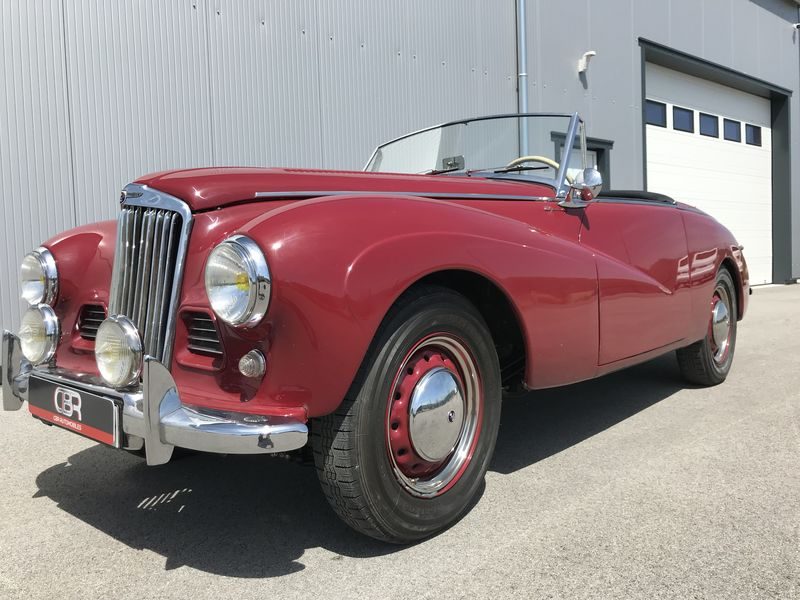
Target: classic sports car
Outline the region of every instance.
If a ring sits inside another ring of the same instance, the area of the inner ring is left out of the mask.
[[[146,176],[124,188],[118,220],[82,226],[51,239],[25,257],[21,266],[22,296],[29,304],[18,335],[3,333],[3,409],[18,410],[26,400],[32,416],[114,447],[143,454],[150,466],[169,462],[174,447],[230,454],[283,453],[311,446],[324,493],[339,516],[360,532],[390,542],[409,542],[439,531],[463,514],[483,479],[498,435],[502,393],[558,386],[593,378],[676,350],[682,374],[697,385],[722,383],[732,365],[738,320],[744,316],[749,290],[747,267],[735,236],[706,214],[664,196],[642,192],[602,192],[599,172],[587,166],[584,126],[578,114],[500,115],[454,122],[413,133],[378,147],[363,172],[252,168],[213,168],[164,172]]]

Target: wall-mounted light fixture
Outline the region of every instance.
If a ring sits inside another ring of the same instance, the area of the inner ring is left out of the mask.
[[[577,69],[579,74],[586,72],[588,68],[590,60],[597,54],[593,49],[589,51],[585,52],[579,60]]]

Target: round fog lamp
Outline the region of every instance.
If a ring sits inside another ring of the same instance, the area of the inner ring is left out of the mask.
[[[19,335],[21,352],[28,361],[35,365],[47,362],[54,356],[60,335],[60,328],[58,318],[51,307],[41,304],[27,310],[23,315]]]
[[[125,387],[137,381],[142,369],[142,344],[138,331],[134,325],[127,317],[120,315],[110,317],[103,321],[97,330],[95,344],[95,356],[98,369],[103,379],[113,387]]]

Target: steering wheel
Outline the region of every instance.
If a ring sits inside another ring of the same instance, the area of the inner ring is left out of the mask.
[[[510,168],[518,166],[527,162],[536,162],[544,164],[558,171],[560,167],[559,163],[545,156],[533,155],[519,157],[513,160],[506,165],[506,168]],[[568,183],[573,184],[573,179],[569,174],[565,174]]]

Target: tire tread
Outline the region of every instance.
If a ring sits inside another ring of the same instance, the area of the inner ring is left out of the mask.
[[[405,539],[378,519],[377,511],[371,506],[358,475],[359,465],[354,461],[357,454],[357,423],[359,404],[357,400],[360,390],[368,384],[367,379],[373,362],[393,331],[405,321],[404,309],[421,300],[445,299],[470,312],[485,324],[480,314],[466,298],[448,289],[435,286],[421,286],[408,292],[397,301],[378,330],[349,391],[336,411],[312,421],[311,436],[315,465],[324,495],[333,509],[344,522],[354,529],[373,538],[389,543],[406,543],[416,538],[409,537]]]

